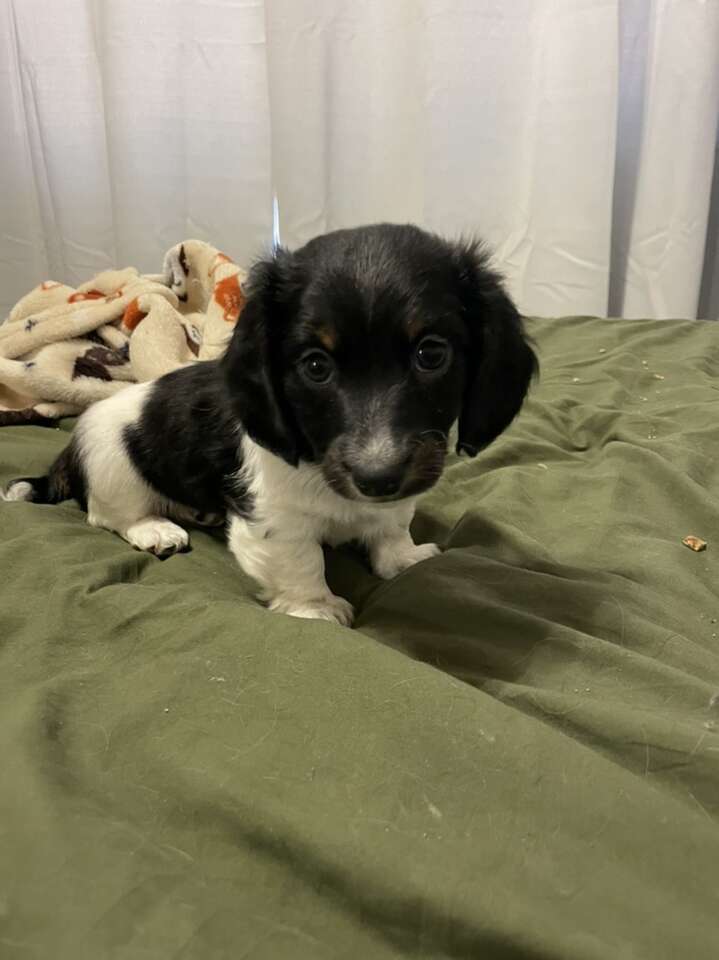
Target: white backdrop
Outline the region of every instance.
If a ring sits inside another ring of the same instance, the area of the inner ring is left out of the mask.
[[[43,277],[76,282],[109,265],[137,265],[152,272],[158,270],[165,249],[191,235],[210,240],[247,260],[267,236],[271,215],[271,164],[264,11],[262,3],[232,0],[180,2],[176,0],[0,0],[0,298],[11,302]]]
[[[132,263],[154,271],[166,247],[186,236],[206,237],[244,262],[270,243],[273,191],[279,196],[283,242],[294,245],[323,230],[380,219],[411,220],[452,235],[473,231],[490,241],[523,311],[541,314],[582,313],[644,316],[719,316],[718,199],[708,228],[719,111],[719,0],[169,0],[0,0],[0,312],[42,278],[80,281],[103,266]]]

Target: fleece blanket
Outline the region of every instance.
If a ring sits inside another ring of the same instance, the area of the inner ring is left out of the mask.
[[[77,414],[92,403],[125,388],[129,383],[152,380],[183,365],[217,357],[223,352],[243,306],[245,272],[227,256],[206,242],[190,239],[171,248],[164,257],[162,273],[144,276],[134,267],[102,272],[77,288],[53,281],[44,281],[14,305],[5,323],[0,326],[0,426],[44,421]]]

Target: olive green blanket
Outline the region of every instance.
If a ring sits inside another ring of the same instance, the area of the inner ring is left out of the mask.
[[[417,537],[439,540],[447,552],[388,582],[377,581],[350,547],[328,554],[329,583],[359,609],[355,630],[268,613],[252,599],[252,587],[217,538],[195,531],[193,552],[163,561],[138,553],[116,536],[87,526],[78,507],[0,503],[0,957],[58,960],[297,960],[371,960],[390,957],[717,960],[719,945],[719,325],[699,322],[627,322],[571,318],[529,323],[542,361],[542,379],[513,427],[475,461],[453,460],[441,484],[420,502]],[[42,470],[68,437],[62,430],[20,426],[0,430],[0,481]],[[681,543],[689,533],[709,541],[705,552],[693,552]]]

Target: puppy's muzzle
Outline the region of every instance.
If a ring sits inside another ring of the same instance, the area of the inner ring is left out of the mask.
[[[436,431],[427,431],[425,435],[407,438],[404,442],[379,443],[376,436],[371,444],[359,444],[343,437],[332,445],[323,459],[322,469],[331,488],[340,495],[352,500],[390,501],[416,495],[428,489],[438,480],[443,468],[446,451],[446,436]]]

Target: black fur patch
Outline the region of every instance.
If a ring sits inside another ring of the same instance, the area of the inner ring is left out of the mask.
[[[240,453],[241,429],[229,403],[225,384],[215,361],[206,361],[171,372],[157,381],[137,424],[126,428],[124,438],[127,451],[134,465],[150,485],[164,496],[178,503],[204,513],[222,512],[228,508],[245,516],[252,507],[248,493],[238,487],[235,478],[241,466]]]
[[[34,503],[53,504],[75,498],[83,509],[87,509],[86,482],[84,470],[73,438],[70,443],[58,456],[45,476],[20,478],[12,483],[27,482],[32,486],[32,495],[29,499]]]

